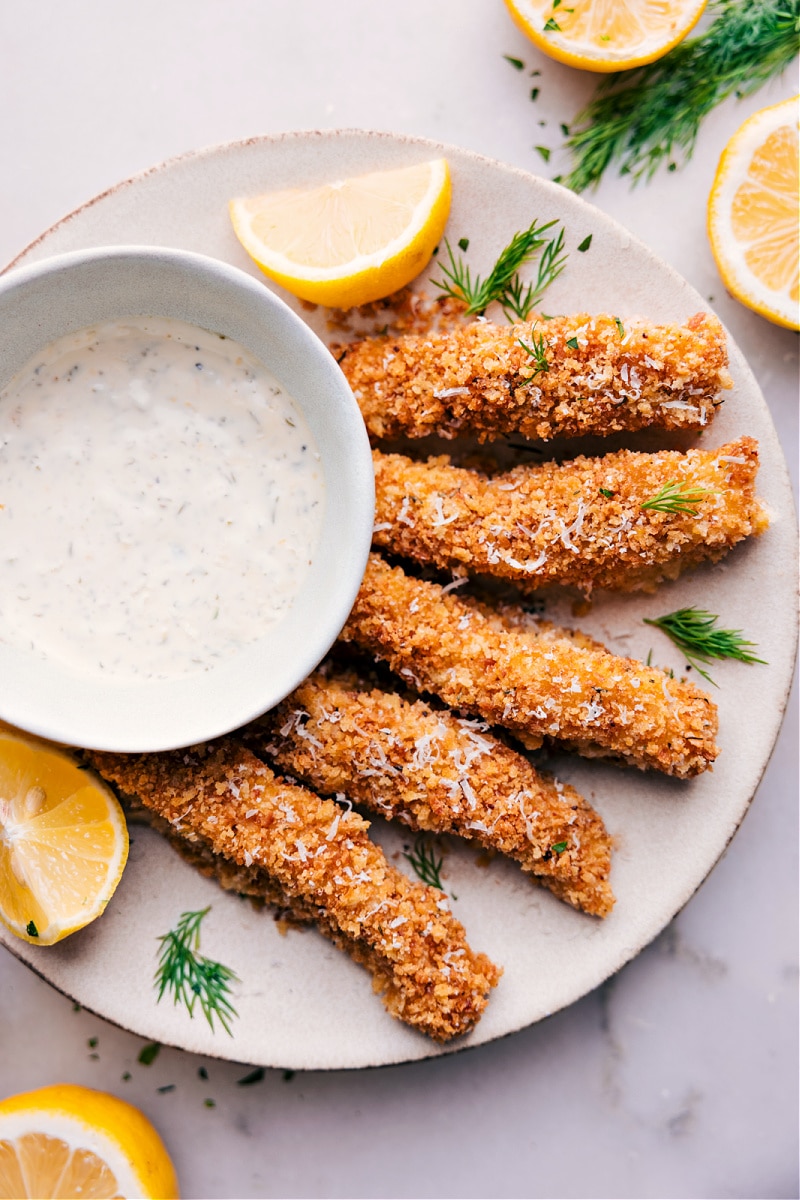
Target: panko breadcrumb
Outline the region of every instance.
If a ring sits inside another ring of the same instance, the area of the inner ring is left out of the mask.
[[[746,436],[712,451],[699,449],[637,453],[625,450],[600,457],[522,466],[490,478],[475,470],[452,466],[446,456],[415,462],[402,455],[373,452],[376,486],[374,545],[439,568],[511,579],[527,591],[550,584],[573,585],[588,594],[595,587],[624,591],[648,590],[705,560],[717,561],[739,541],[766,528],[767,519],[754,493],[759,451],[755,440]],[[644,507],[671,485],[695,501],[670,512]]]
[[[382,659],[413,688],[438,695],[446,704],[507,728],[532,749],[546,738],[589,757],[603,756],[686,779],[708,769],[716,756],[717,710],[709,696],[690,683],[670,678],[665,672],[551,630],[539,638],[534,631],[514,627],[508,616],[490,619],[478,604],[445,592],[441,586],[416,579],[371,554],[362,586],[342,636]]]
[[[482,441],[514,433],[529,439],[549,440],[557,436],[601,435],[644,428],[698,430],[711,423],[723,389],[731,388],[724,331],[714,315],[699,312],[684,325],[652,325],[635,319],[623,323],[613,316],[580,314],[505,326],[480,321],[445,332],[365,339],[346,348],[340,360],[372,437],[476,434]],[[541,348],[539,361],[522,345]]]
[[[184,839],[240,868],[255,868],[276,885],[266,893],[271,902],[285,895],[287,906],[313,918],[322,931],[372,972],[374,988],[394,1016],[437,1040],[446,1041],[469,1031],[479,1018],[501,973],[486,956],[472,952],[443,892],[411,880],[388,863],[382,851],[367,838],[368,822],[304,788],[282,781],[244,745],[230,738],[216,743],[164,753],[129,755],[89,752],[86,757],[104,779],[166,821]]]
[[[482,721],[460,718],[448,710],[435,710],[421,701],[409,702],[394,692],[367,687],[351,672],[317,671],[256,726],[256,749],[269,755],[279,767],[324,794],[344,793],[349,799],[418,830],[455,834],[512,858],[560,898],[591,915],[606,916],[615,902],[609,883],[611,842],[600,816],[572,787],[540,774],[525,757],[496,738]]]

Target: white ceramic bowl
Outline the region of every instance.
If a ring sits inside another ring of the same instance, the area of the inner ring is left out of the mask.
[[[329,352],[297,315],[262,283],[223,262],[191,253],[157,247],[115,247],[65,254],[0,278],[0,388],[39,350],[60,336],[100,321],[135,315],[172,317],[230,337],[254,353],[277,378],[304,413],[322,458],[326,495],[320,543],[306,579],[288,614],[244,650],[203,672],[174,679],[130,683],[92,679],[63,664],[11,647],[0,638],[0,717],[26,731],[69,744],[120,751],[158,750],[187,745],[230,731],[270,708],[290,692],[324,656],[347,618],[362,577],[371,539],[374,507],[373,469],[365,427],[350,389]]]

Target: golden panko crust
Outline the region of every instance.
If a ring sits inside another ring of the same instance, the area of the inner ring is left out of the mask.
[[[544,637],[514,626],[510,617],[490,619],[480,605],[444,592],[441,586],[415,579],[371,554],[362,586],[342,636],[382,659],[409,684],[421,692],[432,692],[447,704],[510,730],[526,745],[534,749],[545,737],[585,755],[611,757],[644,769],[651,768],[679,777],[691,777],[708,768],[716,756],[717,710],[709,696],[695,685],[669,678],[666,672],[550,632]]]
[[[352,673],[316,672],[259,723],[255,748],[269,755],[279,767],[324,794],[344,793],[349,799],[399,821],[412,829],[455,834],[512,858],[560,898],[591,915],[607,916],[615,902],[609,883],[611,842],[600,816],[573,788],[540,774],[525,757],[489,733],[484,722],[455,717],[449,710],[435,710],[422,701],[410,702],[393,692],[367,687]]]
[[[553,462],[524,466],[490,477],[475,470],[455,467],[446,456],[416,462],[402,455],[373,452],[376,486],[374,546],[444,569],[510,579],[527,591],[551,584],[575,586],[588,594],[595,587],[622,591],[649,590],[706,560],[716,561],[743,538],[762,532],[768,521],[754,493],[759,451],[755,439],[744,437],[712,451],[701,449],[639,453],[625,450],[596,458],[580,457],[564,463]],[[697,500],[683,511],[667,512],[643,507],[671,483]]]
[[[697,430],[711,423],[722,390],[732,386],[728,371],[724,329],[714,315],[698,313],[684,325],[654,325],[628,319],[624,325],[613,316],[580,314],[505,326],[479,321],[446,332],[366,339],[347,347],[340,362],[373,437],[475,434],[483,441],[514,433],[533,440],[647,428]],[[541,370],[521,342],[531,348],[539,339],[548,369]]]
[[[468,1032],[479,1018],[501,973],[485,955],[473,953],[444,893],[411,880],[388,863],[382,851],[368,839],[368,821],[305,789],[282,781],[244,745],[230,738],[216,743],[158,754],[122,755],[89,751],[86,758],[106,781],[168,822],[181,837],[241,868],[256,868],[276,886],[266,897],[272,902],[284,895],[289,909],[313,918],[321,930],[371,971],[374,985],[391,1014],[441,1042]]]

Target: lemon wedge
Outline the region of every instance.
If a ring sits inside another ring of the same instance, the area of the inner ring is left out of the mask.
[[[128,854],[127,826],[118,801],[99,779],[80,768],[64,753],[44,743],[0,728],[0,919],[13,933],[33,944],[50,945],[86,925],[103,912],[121,876]]]
[[[758,111],[744,123],[727,144],[720,159],[708,205],[708,231],[712,251],[726,288],[742,303],[773,322],[797,330],[800,326],[799,258],[800,186],[798,159],[798,97]]]
[[[61,1084],[10,1097],[0,1102],[0,1200],[55,1200],[62,1197],[123,1198],[143,1197],[154,1200],[171,1200],[180,1196],[174,1167],[155,1128],[137,1108],[111,1095],[79,1086]]]
[[[442,235],[449,214],[451,186],[447,160],[439,159],[404,168],[377,172],[308,189],[292,189],[253,197],[232,199],[229,210],[237,238],[262,271],[293,294],[305,300],[336,308],[349,308],[387,296],[408,283],[424,269]]]
[[[542,52],[567,65],[597,72],[612,72],[642,66],[665,55],[687,35],[699,19],[706,5],[706,0],[555,0],[505,0],[511,15],[517,25]]]

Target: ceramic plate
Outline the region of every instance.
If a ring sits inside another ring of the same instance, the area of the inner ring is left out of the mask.
[[[481,868],[474,846],[447,842],[446,885],[472,944],[504,967],[504,974],[476,1031],[450,1048],[481,1044],[542,1019],[597,986],[653,939],[692,895],[723,852],[749,806],[777,736],[790,681],[795,637],[795,553],[793,512],[786,469],[766,405],[740,351],[729,345],[734,388],[703,443],[712,447],[746,432],[760,440],[762,459],[759,490],[773,517],[763,537],[740,546],[719,565],[703,568],[652,595],[598,600],[580,625],[616,651],[684,670],[684,660],[662,634],[641,622],[685,605],[701,605],[756,641],[768,667],[725,662],[715,666],[721,753],[713,772],[687,783],[568,757],[551,763],[557,773],[584,793],[601,813],[615,842],[612,881],[618,905],[604,923],[574,912],[501,859]],[[200,876],[151,831],[134,827],[129,865],[104,918],[52,949],[31,947],[0,930],[1,942],[50,982],[89,1009],[151,1040],[254,1064],[298,1069],[360,1067],[418,1059],[445,1052],[386,1015],[365,972],[312,931],[282,933],[268,912],[259,912]],[[567,268],[547,294],[550,312],[603,311],[661,321],[683,321],[708,305],[685,281],[607,216],[558,186],[456,148],[404,137],[347,131],[277,136],[226,145],[170,161],[103,194],[49,230],[16,260],[14,266],[82,247],[130,243],[182,247],[226,260],[261,278],[232,233],[227,213],[229,197],[316,182],[446,155],[453,173],[453,205],[447,232],[452,242],[468,236],[470,265],[486,270],[513,233],[536,219],[562,219],[571,252]],[[239,1015],[231,1038],[165,1002],[156,1006],[152,981],[158,936],[171,928],[182,911],[212,905],[203,927],[202,952],[229,964],[241,978],[234,997]],[[402,867],[402,833],[375,820],[374,835]],[[284,295],[324,338],[331,338],[323,312],[308,313]],[[574,252],[589,233],[593,239],[588,253]],[[769,588],[769,621],[764,620],[764,588]],[[565,614],[548,606],[556,620]]]

